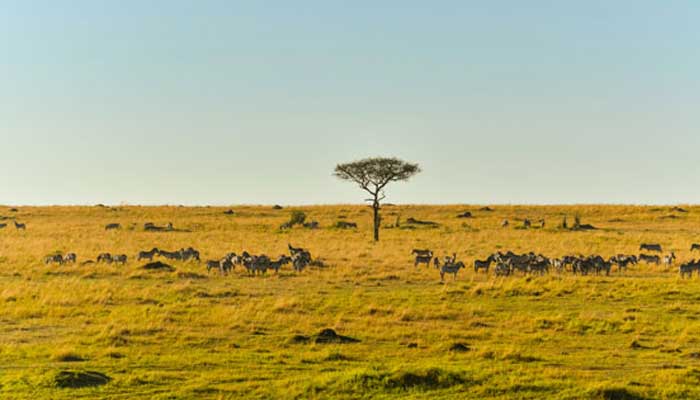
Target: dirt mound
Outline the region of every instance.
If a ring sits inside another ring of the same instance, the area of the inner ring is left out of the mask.
[[[111,378],[103,373],[92,371],[60,371],[54,378],[55,385],[60,388],[77,388],[92,387],[104,385],[110,382]]]
[[[315,338],[315,343],[320,344],[337,343],[341,344],[348,343],[356,343],[361,341],[351,337],[339,335],[332,329],[327,329],[322,330]]]
[[[467,352],[471,349],[470,348],[467,344],[461,343],[454,343],[449,349],[450,352]]]
[[[175,268],[169,265],[159,261],[154,261],[156,262],[151,262],[141,266],[141,269],[147,270],[151,270],[162,271],[171,272],[175,271]]]
[[[416,219],[412,217],[409,217],[406,221],[406,223],[410,224],[419,225],[436,226],[440,225],[436,222],[430,221],[424,221]]]

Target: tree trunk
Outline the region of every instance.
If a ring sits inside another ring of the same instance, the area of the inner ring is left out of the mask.
[[[379,203],[375,195],[375,199],[373,203],[374,223],[374,241],[377,242],[379,241],[380,218],[379,213]]]

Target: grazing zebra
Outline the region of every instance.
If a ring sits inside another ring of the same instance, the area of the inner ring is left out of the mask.
[[[691,247],[690,251],[699,250],[700,250],[700,244],[694,243],[691,246]]]
[[[105,230],[114,230],[121,229],[121,225],[118,223],[111,223],[106,225],[105,226]]]
[[[77,260],[77,255],[74,253],[67,253],[63,258],[63,263],[68,263],[72,264],[76,262]]]
[[[663,261],[664,265],[669,266],[669,267],[672,266],[676,258],[674,252],[670,252],[672,253],[663,257]]]
[[[527,228],[526,229],[531,227],[531,222],[530,220],[526,218],[523,222],[523,228]]]
[[[0,229],[2,229],[6,227],[7,227],[7,223],[0,223]]]
[[[191,247],[186,248],[188,249],[181,249],[180,252],[183,261],[188,261],[191,259],[195,260],[199,262],[200,260],[200,252]]]
[[[427,249],[413,249],[411,253],[411,254],[415,254],[417,256],[431,256],[432,258],[433,253],[431,250]]]
[[[226,258],[223,258],[223,259],[219,261],[219,266],[220,270],[223,274],[227,274],[233,270],[234,268],[234,263],[230,260]]]
[[[47,266],[48,265],[52,263],[56,263],[60,265],[62,265],[64,261],[63,257],[59,254],[55,254],[57,255],[53,255],[45,257],[44,262]]]
[[[207,271],[209,274],[212,269],[217,269],[221,271],[221,262],[218,260],[209,260],[205,262],[207,263],[206,264]]]
[[[511,269],[509,265],[503,262],[497,262],[496,266],[495,267],[495,275],[498,276],[506,276],[510,275],[511,271]]]
[[[479,269],[484,269],[487,275],[491,264],[494,260],[493,255],[491,255],[485,260],[475,260],[474,263],[474,269],[475,273],[479,271]]]
[[[692,275],[693,271],[698,271],[700,266],[700,264],[696,263],[695,260],[694,260],[684,264],[679,265],[679,271],[681,278],[684,278],[687,274],[689,278],[693,276]]]
[[[662,248],[660,244],[641,244],[639,249],[640,251],[643,250],[653,251],[662,252]]]
[[[416,255],[414,265],[416,267],[420,264],[426,264],[426,267],[429,267],[432,259],[432,253],[428,254],[430,255]]]
[[[310,253],[306,252],[302,253],[299,253],[296,255],[292,257],[292,261],[293,267],[296,272],[300,272],[309,264],[311,260]]]
[[[14,221],[15,228],[18,230],[26,230],[26,224],[24,223],[19,223],[16,221]]]
[[[441,281],[444,281],[444,274],[449,273],[453,274],[453,280],[456,280],[456,276],[458,272],[460,269],[465,267],[463,261],[462,263],[461,261],[453,264],[446,264],[441,267],[440,272]]]
[[[653,264],[651,263],[658,265],[660,264],[660,257],[657,255],[652,255],[640,254],[639,256],[639,260],[642,261],[646,262],[648,264]]]
[[[292,246],[292,245],[288,243],[288,248],[290,252],[290,253],[293,257],[295,254],[303,252],[305,250],[302,248],[296,248]]]
[[[557,258],[552,260],[551,259],[551,264],[557,272],[557,273],[561,273],[562,272],[564,268],[564,264],[562,260]]]
[[[113,258],[111,254],[109,253],[102,253],[98,255],[97,259],[97,263],[99,263],[103,262],[109,264],[110,264],[113,262]]]
[[[182,260],[182,255],[179,251],[173,252],[171,252],[163,250],[158,250],[158,255],[170,260]]]
[[[279,259],[278,260],[269,262],[269,268],[275,270],[275,273],[278,273],[280,268],[284,265],[289,263],[291,260],[291,258],[285,255],[281,255]]]
[[[605,276],[609,276],[611,270],[612,264],[613,263],[606,261],[602,260],[598,262],[597,261],[595,269],[596,275],[599,275],[601,271],[605,271]]]
[[[138,261],[143,260],[147,260],[152,261],[155,255],[159,254],[159,249],[157,248],[153,248],[149,251],[140,251],[138,254],[137,259]]]
[[[124,265],[127,263],[128,259],[127,255],[123,254],[119,254],[121,255],[114,255],[112,259],[112,260],[115,264],[119,264]]]

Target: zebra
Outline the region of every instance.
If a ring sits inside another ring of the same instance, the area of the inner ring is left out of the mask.
[[[109,264],[110,264],[113,262],[113,258],[111,254],[109,253],[102,253],[98,255],[97,259],[97,263],[99,263],[103,262]]]
[[[67,253],[63,258],[63,263],[67,263],[74,264],[77,260],[77,255],[74,253]]]
[[[694,260],[684,264],[679,265],[679,271],[681,278],[684,278],[687,274],[689,278],[693,276],[692,275],[693,271],[698,271],[700,266],[700,264],[696,263],[695,260]]]
[[[463,262],[460,261],[455,263],[450,264],[446,264],[441,267],[440,272],[441,282],[444,281],[444,274],[449,273],[453,274],[453,280],[456,280],[456,276],[460,269],[465,267]]]
[[[602,260],[598,262],[597,261],[595,268],[596,275],[599,275],[601,271],[605,271],[605,276],[609,276],[611,270],[612,264],[611,262]]]
[[[7,223],[0,223],[0,229],[2,229],[6,227],[7,227]]]
[[[663,257],[663,261],[664,265],[669,266],[669,267],[672,266],[676,258],[674,252],[671,252],[670,255],[667,255]]]
[[[431,250],[427,249],[413,249],[411,253],[411,254],[415,254],[417,256],[431,256],[432,258],[433,253]]]
[[[640,254],[639,256],[639,260],[642,261],[646,262],[648,264],[655,263],[653,264],[659,265],[660,261],[660,257],[657,255],[652,255]]]
[[[191,247],[186,248],[188,249],[181,249],[180,252],[183,261],[187,261],[191,259],[195,260],[199,262],[200,260],[200,252]]]
[[[523,224],[523,228],[525,228],[526,229],[531,227],[531,222],[527,217],[525,220],[524,218]]]
[[[562,260],[557,258],[552,260],[551,259],[551,264],[558,273],[560,273],[562,272],[564,268],[564,264]]]
[[[163,250],[158,250],[158,255],[170,260],[182,260],[182,255],[179,251],[173,252],[171,252]]]
[[[228,274],[230,272],[234,269],[234,263],[230,260],[226,258],[224,258],[219,261],[219,267],[220,271],[224,274]]]
[[[643,250],[653,251],[662,252],[662,248],[660,244],[641,244],[639,249],[640,251]]]
[[[497,262],[495,268],[495,275],[498,276],[506,276],[510,275],[511,271],[509,264],[505,263],[501,261],[502,262]]]
[[[288,248],[290,252],[290,253],[293,257],[295,254],[303,252],[305,250],[302,248],[296,248],[292,246],[292,245],[288,243]]]
[[[269,268],[275,270],[276,273],[278,273],[280,268],[291,261],[291,258],[285,255],[281,255],[279,259],[275,261],[271,261],[269,264]]]
[[[138,254],[137,259],[138,261],[143,260],[147,260],[152,261],[154,257],[155,256],[159,254],[159,249],[154,247],[149,251],[140,251]]]
[[[26,224],[24,223],[19,223],[16,221],[14,221],[15,228],[18,230],[26,230]]]
[[[110,223],[106,225],[105,226],[105,230],[114,230],[121,229],[121,225],[118,223]]]
[[[493,255],[491,255],[485,260],[475,260],[474,263],[474,270],[476,274],[480,269],[484,269],[487,274],[489,270],[490,266],[493,261]]]
[[[217,260],[207,260],[206,263],[207,272],[209,273],[212,269],[217,269],[221,271],[221,261]]]
[[[544,218],[543,218],[539,220],[540,226],[541,228],[545,228],[545,226],[546,222]]]
[[[64,261],[63,257],[59,254],[55,254],[57,255],[53,255],[45,257],[44,262],[47,265],[54,263],[61,265],[65,262]]]
[[[508,227],[509,225],[509,221],[506,219],[504,219],[501,224],[501,227],[504,228]]]
[[[112,261],[116,264],[121,264],[123,265],[127,263],[128,259],[127,255],[123,254],[119,254],[121,255],[114,255],[112,259]]]
[[[302,253],[299,253],[292,257],[292,263],[293,267],[296,272],[300,272],[309,264],[311,260],[310,253],[306,252]]]
[[[433,257],[432,258],[432,253],[430,253],[426,255],[416,255],[414,265],[416,267],[420,264],[425,264],[429,267]]]

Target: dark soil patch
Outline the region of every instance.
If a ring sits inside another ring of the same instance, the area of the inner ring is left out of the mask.
[[[209,278],[205,275],[200,274],[192,272],[178,272],[177,277],[183,279],[206,279]]]
[[[457,214],[457,218],[473,218],[472,212],[466,211],[462,213],[458,215]]]
[[[55,385],[60,388],[79,388],[101,386],[110,382],[111,378],[103,373],[92,371],[60,371],[54,378]]]
[[[235,214],[233,210],[231,209],[227,210],[223,212],[225,215],[233,215]]]
[[[339,344],[354,343],[360,342],[360,340],[351,337],[339,335],[332,329],[327,329],[322,330],[315,338],[315,343],[320,344],[324,344],[335,343]]]
[[[425,221],[414,219],[416,218],[409,217],[406,221],[406,223],[410,224],[419,225],[433,226],[437,226],[440,225],[436,222],[430,221]]]
[[[283,207],[279,205],[274,205],[272,208],[275,210],[279,210],[283,209]]]
[[[646,398],[636,394],[629,391],[625,388],[609,388],[605,389],[601,389],[592,394],[591,399],[614,400],[647,400]]]
[[[674,207],[670,210],[673,212],[686,213],[690,212],[689,211],[680,207]]]
[[[305,344],[311,341],[311,339],[309,336],[299,335],[294,335],[291,339],[290,337],[289,343],[294,344]]]
[[[478,210],[480,211],[489,212],[493,212],[494,210],[492,208],[488,207],[483,207]]]
[[[454,343],[454,344],[450,346],[449,351],[452,352],[466,352],[470,351],[470,347],[466,344],[462,343]]]
[[[171,272],[175,271],[175,268],[169,265],[159,261],[154,261],[156,262],[151,262],[146,264],[141,267],[141,269],[150,270],[162,271]]]

